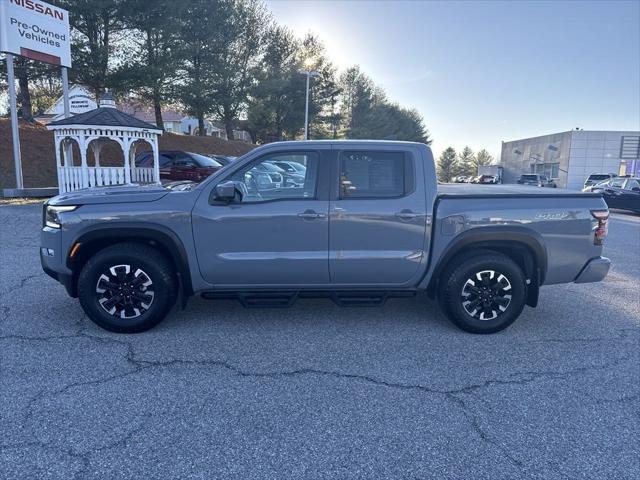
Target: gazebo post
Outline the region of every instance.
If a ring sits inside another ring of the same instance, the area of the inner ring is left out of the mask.
[[[124,166],[125,184],[131,184],[131,179],[130,162],[129,155],[131,143],[131,139],[125,136],[123,144],[124,162]]]
[[[60,153],[61,139],[59,135],[55,131],[54,139],[55,151],[57,172],[58,184],[59,193],[66,193],[64,179],[64,174],[62,170],[61,156]]]
[[[101,140],[97,139],[90,143],[93,153],[95,165],[95,167],[100,167],[100,154],[102,146],[102,144]]]
[[[138,145],[135,139],[131,143],[128,161],[128,166],[130,170],[132,179],[134,182],[139,181],[135,169],[135,156],[138,146]]]
[[[155,183],[160,184],[159,158],[158,137],[157,135],[154,135],[154,138],[151,144],[153,152],[153,169],[154,179]]]
[[[81,158],[82,183],[83,188],[87,188],[89,185],[89,174],[87,162],[87,153],[88,147],[86,143],[86,137],[80,137],[80,141],[79,146]]]
[[[72,166],[73,164],[72,158],[73,154],[72,145],[69,139],[68,138],[64,138],[62,143],[63,147],[64,166]]]

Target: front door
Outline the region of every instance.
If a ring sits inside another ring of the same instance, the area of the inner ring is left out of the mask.
[[[321,146],[312,150],[288,151],[267,154],[234,169],[231,165],[227,174],[220,177],[215,183],[231,180],[238,182],[244,193],[242,200],[226,204],[209,200],[209,191],[203,192],[193,211],[193,228],[199,266],[204,279],[211,284],[222,287],[279,287],[329,284],[328,259],[328,178],[330,147]],[[277,161],[299,162],[304,168],[304,184],[284,185],[281,169],[275,165]],[[216,187],[212,182],[210,190]]]
[[[419,152],[411,150],[401,151],[377,147],[375,151],[346,150],[337,152],[338,185],[330,203],[330,232],[329,241],[330,273],[332,283],[342,285],[402,285],[410,282],[416,276],[428,250],[426,195],[424,182],[416,180],[424,178],[423,163],[416,158]]]

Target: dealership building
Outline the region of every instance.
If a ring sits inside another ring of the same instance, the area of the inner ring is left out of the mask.
[[[581,189],[586,178],[592,173],[610,173],[624,175],[640,175],[640,131],[595,131],[576,130],[506,142],[502,142],[501,159],[504,183],[515,183],[521,174],[537,173],[545,175],[555,180],[558,187],[573,189]]]

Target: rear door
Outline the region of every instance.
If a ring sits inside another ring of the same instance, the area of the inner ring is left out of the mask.
[[[409,283],[417,275],[428,248],[426,198],[423,164],[420,151],[389,146],[378,146],[368,149],[351,148],[337,151],[332,178],[334,186],[330,203],[329,248],[329,267],[332,285],[401,285]]]
[[[640,182],[637,180],[632,178],[627,180],[621,192],[619,200],[619,207],[624,209],[633,210],[637,212],[640,211]]]
[[[617,178],[611,180],[608,185],[604,189],[603,196],[609,208],[623,208],[621,198],[622,193],[623,195],[623,187],[625,182],[625,178]]]

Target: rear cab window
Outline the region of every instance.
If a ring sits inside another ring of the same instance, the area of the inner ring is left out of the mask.
[[[364,199],[397,198],[405,196],[413,189],[413,165],[409,156],[404,152],[382,151],[343,151],[340,155],[339,162],[340,174],[339,195],[341,199]]]

